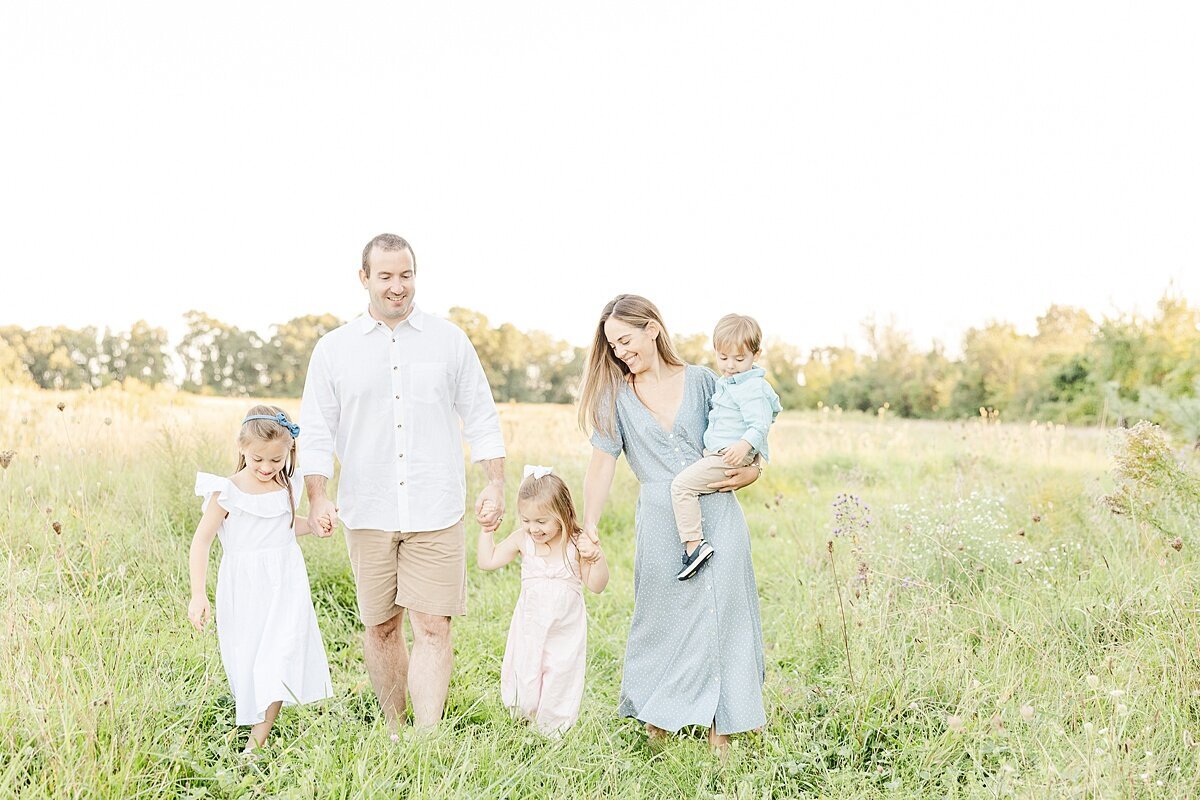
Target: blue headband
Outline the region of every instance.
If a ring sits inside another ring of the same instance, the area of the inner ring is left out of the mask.
[[[259,419],[275,421],[289,431],[294,440],[300,435],[300,427],[296,424],[291,422],[283,412],[274,415],[251,415],[244,418],[243,424],[251,420]]]

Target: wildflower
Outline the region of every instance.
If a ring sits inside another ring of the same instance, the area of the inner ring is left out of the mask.
[[[777,536],[777,525],[771,525],[768,530],[769,537],[774,538]]]
[[[1119,698],[1125,694],[1124,690],[1118,689],[1114,689],[1109,692],[1110,697],[1114,698]]]
[[[0,452],[0,468],[7,469],[16,454],[14,450],[4,450]]]
[[[61,412],[65,411],[66,403],[61,401],[57,403],[56,408]]]
[[[1099,687],[1100,683],[1099,677],[1093,674],[1089,674],[1086,678],[1086,682],[1090,688],[1095,689]]]
[[[1026,721],[1032,720],[1035,714],[1034,708],[1030,704],[1021,705],[1020,712],[1021,717]]]
[[[1115,710],[1118,715],[1124,715],[1128,714],[1129,709],[1126,705],[1122,703],[1118,703]]]
[[[111,417],[106,416],[103,421],[104,425],[108,426],[112,426],[111,425],[113,421]]]
[[[1183,541],[1181,537],[1177,536],[1171,542],[1171,547],[1177,551],[1181,551],[1183,545]],[[0,454],[0,458],[2,458],[3,454]]]
[[[62,525],[60,521],[56,520],[52,522],[51,526],[55,533],[56,534],[61,535],[62,531]]]
[[[948,715],[945,721],[948,728],[953,732],[961,732],[964,728],[964,723],[961,717],[957,715]]]

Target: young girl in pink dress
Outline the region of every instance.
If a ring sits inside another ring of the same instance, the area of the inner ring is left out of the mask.
[[[567,485],[547,467],[526,466],[518,495],[518,509],[521,525],[497,546],[491,533],[480,531],[477,553],[478,567],[493,571],[521,556],[522,589],[514,611],[501,670],[501,692],[503,703],[516,717],[530,720],[541,733],[557,738],[577,721],[583,692],[586,663],[586,615],[581,586],[597,594],[606,587],[610,574],[602,552],[591,562],[581,560],[575,543],[581,530]]]

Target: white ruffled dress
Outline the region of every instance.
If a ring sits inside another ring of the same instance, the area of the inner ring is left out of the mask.
[[[217,578],[215,615],[221,655],[236,704],[236,725],[251,725],[264,721],[266,708],[277,700],[286,705],[307,703],[333,696],[329,669],[312,602],[306,566],[291,524],[292,514],[286,489],[262,494],[241,492],[228,478],[198,472],[195,490],[207,507],[214,497],[227,514],[218,532],[223,551]],[[298,501],[300,492],[293,490],[294,499]]]

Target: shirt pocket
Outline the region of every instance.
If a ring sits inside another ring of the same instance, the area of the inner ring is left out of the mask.
[[[447,365],[441,362],[419,362],[411,365],[409,390],[411,399],[417,403],[447,405],[451,397],[450,386],[450,373]]]

